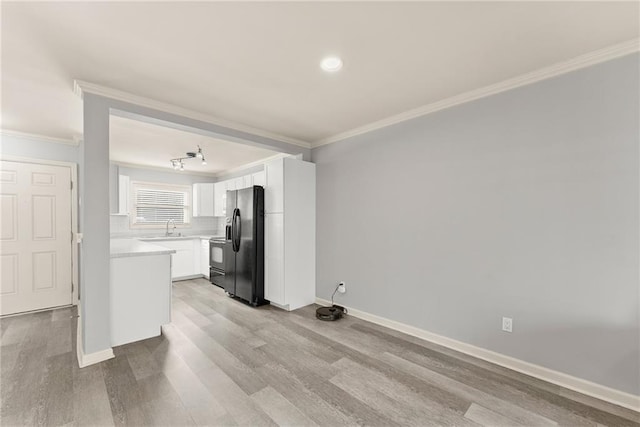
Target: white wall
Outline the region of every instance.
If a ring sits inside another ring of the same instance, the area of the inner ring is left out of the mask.
[[[347,293],[338,297],[336,302],[630,393],[640,394],[639,177],[639,56],[635,54],[439,112],[312,150],[312,159],[317,165],[317,296],[328,299],[339,281],[346,281]],[[514,318],[513,334],[501,332],[501,316]]]

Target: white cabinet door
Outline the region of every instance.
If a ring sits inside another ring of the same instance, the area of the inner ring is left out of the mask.
[[[253,185],[261,186],[265,187],[265,173],[264,171],[260,171],[253,174],[252,175],[252,179]]]
[[[209,279],[209,239],[201,239],[200,244],[200,273]]]
[[[265,212],[269,213],[276,212],[284,212],[284,164],[283,159],[278,159],[265,164]]]
[[[233,180],[235,184],[235,188],[234,189],[238,190],[244,188],[244,177],[238,177]]]
[[[243,188],[249,188],[253,186],[254,184],[253,185],[252,175],[245,175],[247,176],[243,176]]]
[[[172,279],[182,277],[189,276],[193,274],[193,249],[176,249],[176,253],[172,255]]]
[[[193,217],[209,217],[214,216],[214,183],[197,183],[193,185]]]
[[[171,255],[171,275],[172,279],[199,274],[199,267],[200,259],[195,257],[194,244],[194,239],[190,239],[188,240],[170,240],[154,241],[153,244],[175,250],[177,252]]]
[[[214,184],[214,216],[219,217],[224,217],[226,214],[226,184],[223,180],[223,182],[218,182]]]
[[[129,176],[123,175],[118,175],[118,213],[121,215],[129,215],[129,198],[130,180]]]
[[[284,214],[268,214],[265,218],[265,298],[270,301],[282,305],[286,305],[285,296],[284,257]]]
[[[228,180],[224,181],[226,186],[226,190],[229,191],[233,191],[237,189],[235,179],[230,179],[232,180]]]

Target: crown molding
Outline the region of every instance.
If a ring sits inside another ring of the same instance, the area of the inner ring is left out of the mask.
[[[14,137],[17,138],[53,143],[69,145],[74,146],[78,146],[81,140],[80,137],[75,136],[71,139],[61,138],[38,134],[11,130],[5,129],[0,129],[0,136]]]
[[[120,167],[136,169],[150,170],[159,172],[180,174],[181,175],[193,175],[202,176],[210,178],[215,178],[217,173],[213,172],[191,171],[187,169],[183,171],[177,171],[171,167],[166,167],[146,165],[117,161],[110,160],[110,164],[112,164]]]
[[[312,145],[308,142],[278,134],[255,128],[231,121],[167,103],[144,97],[92,83],[79,80],[74,80],[74,93],[83,99],[83,93],[88,93],[156,110],[185,117],[236,130],[267,138],[281,142],[305,148],[310,149]]]
[[[262,165],[270,161],[275,160],[281,158],[294,156],[286,153],[278,153],[274,155],[260,160],[259,160],[237,167],[215,173],[215,177],[218,178],[225,177],[232,174],[257,166]]]
[[[640,51],[640,39],[635,39],[575,57],[571,59],[484,87],[470,91],[432,103],[380,120],[322,139],[315,141],[310,145],[312,149],[376,130],[462,104],[557,76],[576,70],[584,68]]]

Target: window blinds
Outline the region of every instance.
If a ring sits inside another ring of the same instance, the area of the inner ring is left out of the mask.
[[[172,219],[177,224],[184,224],[188,222],[187,210],[188,194],[184,191],[177,191],[137,187],[135,194],[136,217],[135,222],[138,224],[163,224]]]

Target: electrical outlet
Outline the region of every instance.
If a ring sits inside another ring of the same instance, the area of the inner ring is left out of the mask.
[[[513,322],[512,318],[504,317],[502,319],[502,329],[503,331],[511,333],[512,332]]]
[[[345,282],[340,282],[338,288],[338,292],[343,293],[347,292],[346,291],[346,287]]]

